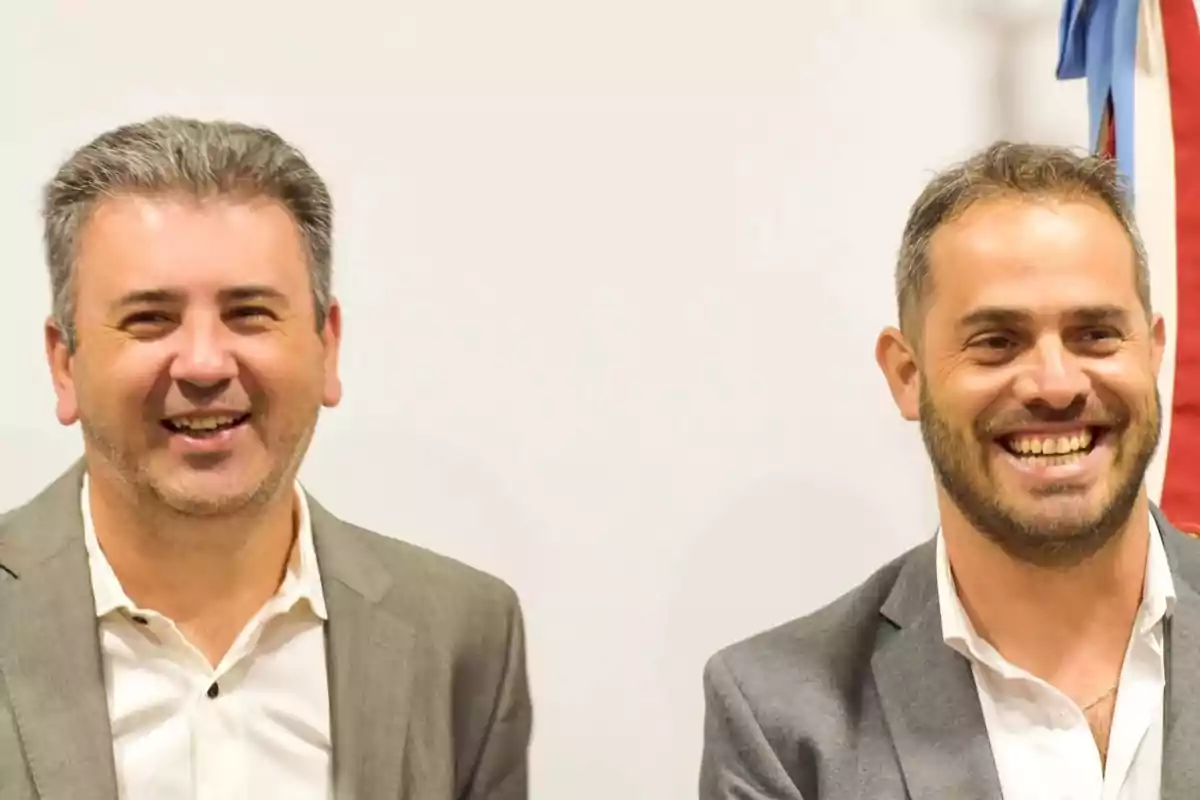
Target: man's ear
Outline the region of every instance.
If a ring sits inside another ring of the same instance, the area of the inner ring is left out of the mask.
[[[324,380],[322,402],[325,407],[336,407],[342,398],[342,385],[339,372],[339,359],[342,328],[340,305],[336,299],[331,302],[321,334],[324,351]]]
[[[1165,323],[1162,315],[1155,313],[1151,321],[1151,356],[1153,373],[1157,381],[1166,345],[1166,336]]]
[[[915,350],[901,330],[895,327],[888,327],[882,331],[878,338],[875,350],[876,361],[884,375],[896,405],[905,420],[914,421],[919,419],[921,378]]]
[[[46,320],[44,328],[45,350],[56,398],[56,416],[60,423],[66,426],[72,425],[79,419],[77,397],[73,374],[73,353],[66,335],[52,317]]]

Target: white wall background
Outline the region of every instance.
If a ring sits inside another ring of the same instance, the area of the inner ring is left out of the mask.
[[[271,125],[301,145],[330,182],[338,205],[336,287],[346,309],[345,405],[325,417],[303,478],[339,514],[494,571],[518,588],[526,608],[535,703],[534,798],[694,798],[701,737],[700,668],[717,647],[816,608],[933,530],[932,494],[917,431],[899,421],[871,357],[875,333],[893,318],[890,269],[906,210],[931,170],[1000,135],[1082,145],[1087,131],[1084,86],[1054,82],[1059,4],[1045,0],[581,0],[485,2],[214,0],[204,3],[46,1],[4,3],[0,15],[0,227],[6,311],[0,316],[0,508],[26,500],[78,455],[78,431],[57,428],[39,342],[48,300],[35,213],[40,185],[70,150],[109,126],[161,112],[230,117]]]

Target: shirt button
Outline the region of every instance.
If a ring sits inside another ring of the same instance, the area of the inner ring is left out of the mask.
[[[217,682],[213,682],[207,690],[206,694],[208,698],[213,699],[217,698],[220,691],[219,686]]]

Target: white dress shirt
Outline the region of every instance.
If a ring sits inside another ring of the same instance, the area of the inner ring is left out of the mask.
[[[326,612],[305,493],[297,483],[300,514],[296,544],[281,587],[241,632],[227,654],[215,667],[185,638],[171,620],[151,610],[137,608],[126,595],[98,543],[91,516],[87,480],[82,491],[83,520],[97,616],[120,800],[328,800],[332,795],[331,742],[324,627]]]
[[[1007,661],[976,632],[959,599],[940,529],[937,538],[937,582],[944,642],[970,659],[1004,800],[1152,800],[1160,796],[1165,675],[1162,621],[1174,605],[1176,592],[1157,526],[1152,518],[1142,601],[1136,616],[1120,675],[1108,747],[1107,766],[1103,766],[1088,722],[1077,704],[1052,685]]]

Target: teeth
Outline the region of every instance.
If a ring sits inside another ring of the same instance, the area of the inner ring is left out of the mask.
[[[1072,435],[1053,437],[1027,436],[1014,436],[1009,438],[1008,445],[1012,451],[1025,455],[1061,455],[1083,450],[1090,446],[1092,441],[1092,435],[1090,430],[1086,429]]]
[[[217,416],[176,420],[172,422],[173,426],[183,429],[198,431],[211,431],[235,421],[239,417],[227,416]]]
[[[1064,465],[1076,462],[1084,457],[1084,453],[1081,450],[1073,453],[1065,455],[1038,455],[1022,456],[1022,461],[1034,466],[1053,466]]]

